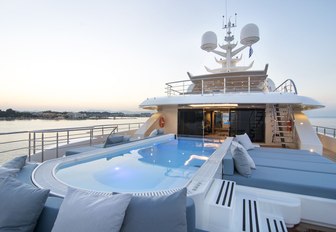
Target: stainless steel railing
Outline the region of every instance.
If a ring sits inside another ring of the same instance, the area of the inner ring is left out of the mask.
[[[42,156],[41,161],[45,160],[44,154],[48,151],[53,150],[56,158],[61,155],[59,151],[62,146],[70,147],[74,144],[90,145],[91,146],[95,144],[104,142],[105,137],[111,133],[126,132],[140,128],[143,123],[125,123],[123,124],[110,124],[81,127],[63,128],[42,130],[10,132],[0,133],[0,164],[2,159],[3,160],[5,156],[12,156],[20,154],[27,154],[30,160],[33,155],[38,154]]]
[[[332,128],[320,126],[313,125],[313,129],[314,127],[316,131],[316,133],[321,134],[335,138],[336,138],[336,128]]]
[[[274,91],[274,92],[278,92],[291,93],[297,94],[297,89],[295,84],[293,80],[292,79],[288,79],[286,80],[277,87]]]

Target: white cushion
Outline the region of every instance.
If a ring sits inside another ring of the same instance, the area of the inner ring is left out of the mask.
[[[242,145],[243,145],[246,150],[254,149],[255,147],[255,145],[253,145],[248,135],[246,133],[242,135],[236,135],[236,140]]]
[[[102,195],[102,194],[69,188],[68,192],[63,201],[56,219],[52,232],[65,232],[63,231],[80,232],[105,231],[119,231],[121,227],[125,214],[126,209],[131,199],[132,195],[130,194]]]
[[[241,149],[244,155],[247,158],[250,168],[255,169],[256,169],[256,167],[255,163],[250,155],[249,155],[247,150],[240,144],[234,141],[232,141],[231,152],[232,156],[234,153],[234,151],[235,147],[239,147],[239,149]]]

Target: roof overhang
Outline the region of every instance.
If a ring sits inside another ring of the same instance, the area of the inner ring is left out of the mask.
[[[258,93],[231,93],[221,94],[185,95],[173,96],[161,97],[149,98],[144,101],[139,106],[144,109],[156,109],[163,106],[182,106],[214,104],[235,104],[239,106],[241,105],[272,104],[278,104],[291,105],[302,110],[315,109],[325,107],[321,103],[309,97],[301,96],[291,93],[277,93],[279,92],[265,93],[262,92]]]

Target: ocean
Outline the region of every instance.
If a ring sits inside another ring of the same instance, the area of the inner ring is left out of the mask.
[[[115,119],[110,119],[88,120],[27,120],[0,121],[0,133],[23,131],[39,130],[46,129],[66,128],[75,127],[81,127],[99,125],[113,124],[117,124],[138,123],[145,122],[148,118],[119,118]],[[19,155],[24,153],[22,150],[9,153],[1,153],[1,151],[9,150],[14,148],[18,144],[3,144],[7,141],[20,140],[20,139],[27,140],[27,134],[15,134],[10,136],[0,136],[0,164],[14,156]],[[311,117],[310,120],[313,126],[320,126],[332,128],[336,128],[336,117]],[[26,143],[25,141],[24,146],[27,146]]]

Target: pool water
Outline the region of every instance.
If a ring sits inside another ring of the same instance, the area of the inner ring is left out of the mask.
[[[183,187],[205,161],[199,160],[193,160],[187,165],[184,163],[193,155],[205,156],[209,157],[215,150],[219,144],[211,140],[207,140],[195,138],[179,138],[140,148],[132,149],[114,154],[108,154],[105,156],[85,162],[76,162],[58,167],[56,171],[56,178],[68,185],[73,187],[98,191],[119,192],[138,192],[159,191]]]

